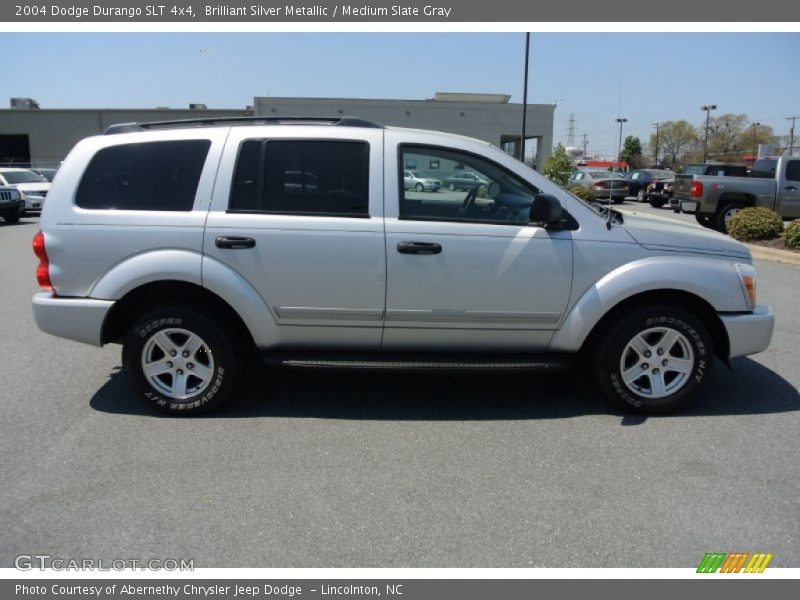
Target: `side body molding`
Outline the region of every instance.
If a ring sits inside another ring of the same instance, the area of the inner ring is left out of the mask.
[[[640,293],[661,290],[667,292],[677,290],[690,293],[703,299],[718,312],[740,312],[749,310],[734,262],[719,258],[691,257],[683,255],[650,257],[625,264],[611,271],[591,285],[582,293],[567,315],[562,325],[552,338],[549,350],[555,352],[575,352],[580,348],[594,327],[605,314],[621,302]]]

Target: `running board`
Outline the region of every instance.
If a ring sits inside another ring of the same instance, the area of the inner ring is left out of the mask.
[[[290,368],[345,369],[403,370],[429,371],[434,370],[468,370],[499,371],[518,370],[538,372],[553,372],[567,370],[572,364],[572,357],[568,355],[530,354],[496,354],[486,355],[474,354],[390,353],[293,353],[269,351],[262,353],[262,360],[269,365]]]

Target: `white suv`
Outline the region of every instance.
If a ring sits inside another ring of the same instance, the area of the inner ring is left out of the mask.
[[[289,367],[463,369],[548,371],[569,368],[576,356],[587,356],[574,367],[591,373],[601,393],[620,407],[639,412],[666,412],[684,404],[706,379],[715,355],[724,360],[765,350],[771,339],[774,318],[769,308],[756,305],[753,262],[746,247],[716,232],[585,203],[486,142],[438,132],[383,127],[357,119],[276,119],[254,118],[120,125],[78,143],[63,164],[49,194],[33,248],[41,262],[36,274],[43,290],[32,299],[36,321],[43,331],[89,344],[122,343],[124,369],[133,388],[147,403],[170,414],[193,414],[216,406],[230,395],[249,355]],[[405,164],[434,165],[441,181],[465,169],[480,175],[489,185],[423,195],[404,188]]]

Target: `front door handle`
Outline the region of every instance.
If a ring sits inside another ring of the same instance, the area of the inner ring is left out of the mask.
[[[224,249],[247,249],[255,247],[256,243],[254,239],[246,237],[230,236],[220,236],[215,239],[215,243],[216,247]]]
[[[442,246],[437,243],[432,243],[408,241],[402,241],[397,244],[397,251],[402,254],[440,254],[442,251]]]

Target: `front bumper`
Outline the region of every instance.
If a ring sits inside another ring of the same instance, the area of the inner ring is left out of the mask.
[[[730,347],[729,358],[733,358],[757,353],[763,351],[769,346],[773,334],[775,318],[771,309],[766,306],[758,305],[752,313],[736,314],[731,315],[719,314],[727,333]]]
[[[115,302],[88,298],[60,298],[48,292],[38,292],[32,299],[34,317],[39,329],[49,334],[80,342],[98,346],[102,345],[101,340],[103,325],[108,312]]]

